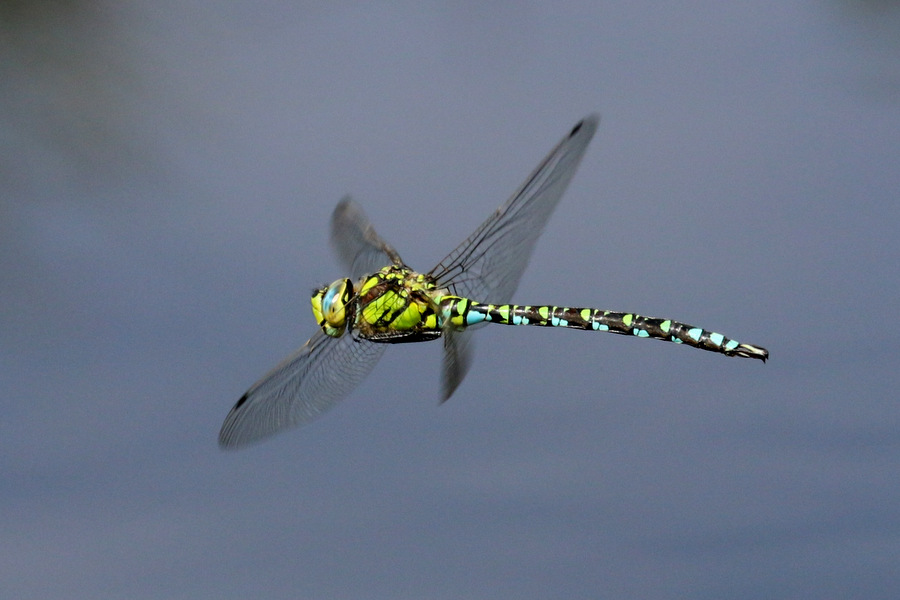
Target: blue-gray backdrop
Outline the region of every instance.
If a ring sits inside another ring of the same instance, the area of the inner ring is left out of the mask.
[[[151,2],[11,2],[0,7],[0,376],[4,394],[0,427],[0,596],[11,598],[517,598],[894,598],[900,587],[900,412],[897,399],[900,148],[900,10],[895,2],[388,3],[370,6],[264,1],[241,5],[163,0]],[[313,333],[308,291],[342,275],[328,245],[328,218],[338,198],[351,192],[411,266],[427,271],[501,203],[572,124],[593,110],[604,120],[566,197],[546,229],[515,300],[641,311],[684,320],[771,349],[768,365],[656,342],[580,332],[496,327],[480,330],[477,363],[450,403],[437,407],[440,344],[394,346],[364,385],[323,419],[239,453],[220,452],[215,437],[227,410],[251,383]]]

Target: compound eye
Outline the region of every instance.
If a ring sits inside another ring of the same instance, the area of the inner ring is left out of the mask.
[[[316,291],[312,297],[312,307],[316,319],[329,335],[340,335],[345,325],[346,315],[346,306],[352,296],[353,290],[352,282],[348,279],[340,279],[326,287]]]

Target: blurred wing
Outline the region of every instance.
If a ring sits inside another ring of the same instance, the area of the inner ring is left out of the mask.
[[[474,350],[473,338],[470,331],[455,331],[447,329],[443,334],[444,347],[441,382],[441,392],[440,403],[444,402],[450,398],[464,378],[471,364]]]
[[[319,329],[307,343],[264,376],[247,391],[229,412],[219,434],[220,447],[231,449],[263,439],[282,430],[309,422],[328,410],[355,388],[371,371],[384,351],[385,345],[372,343],[348,333],[339,338],[332,338]]]
[[[355,281],[365,275],[371,274],[390,264],[402,265],[402,261],[396,250],[378,235],[368,218],[356,202],[346,195],[338,204],[333,213],[331,223],[331,242],[342,266],[348,270],[350,278]]]
[[[517,287],[537,240],[571,180],[598,126],[598,115],[590,115],[577,124],[544,159],[508,201],[500,207],[470,236],[429,273],[436,279],[438,287],[446,287],[454,294],[482,302],[507,303]],[[448,399],[464,377],[471,361],[471,347],[470,332],[464,331],[445,337],[445,355],[442,388],[442,401]]]

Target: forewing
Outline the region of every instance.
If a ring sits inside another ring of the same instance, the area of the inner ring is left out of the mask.
[[[498,209],[468,238],[435,267],[430,274],[435,278],[439,287],[446,287],[451,293],[481,302],[506,303],[510,301],[531,256],[536,242],[570,182],[598,126],[598,115],[589,115],[575,126],[542,161],[510,199]],[[470,365],[473,346],[470,330],[445,335],[442,381],[442,402],[449,398],[463,379]]]
[[[391,264],[401,265],[402,261],[396,250],[379,236],[366,215],[356,202],[346,195],[337,205],[332,215],[331,228],[331,241],[341,263],[353,280],[378,271],[382,268]]]
[[[245,393],[227,415],[219,435],[219,444],[224,448],[236,448],[262,439],[285,429],[309,422],[328,410],[355,388],[371,371],[386,347],[348,334],[338,338],[329,337],[319,329],[307,343],[264,376]]]
[[[577,124],[542,161],[510,199],[496,210],[475,232],[435,267],[430,274],[436,278],[439,287],[447,287],[454,294],[482,302],[505,303],[510,300],[528,263],[536,241],[571,180],[597,128],[599,116],[590,115]]]

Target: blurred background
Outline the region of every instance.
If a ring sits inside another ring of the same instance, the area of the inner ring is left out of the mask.
[[[900,423],[897,396],[900,149],[900,5],[884,1],[754,2],[383,3],[373,7],[297,2],[32,2],[0,1],[0,377],[4,395],[0,434],[0,595],[7,598],[734,598],[893,598],[900,587]],[[595,110],[603,116],[598,134],[535,253],[514,300],[635,311],[683,320],[771,350],[767,365],[652,341],[534,328],[481,329],[476,365],[450,402],[437,407],[441,344],[393,346],[364,385],[321,420],[240,452],[220,452],[215,439],[225,414],[249,385],[314,333],[308,292],[343,275],[329,250],[327,221],[338,198],[350,192],[410,265],[426,272],[499,206],[576,120]]]

